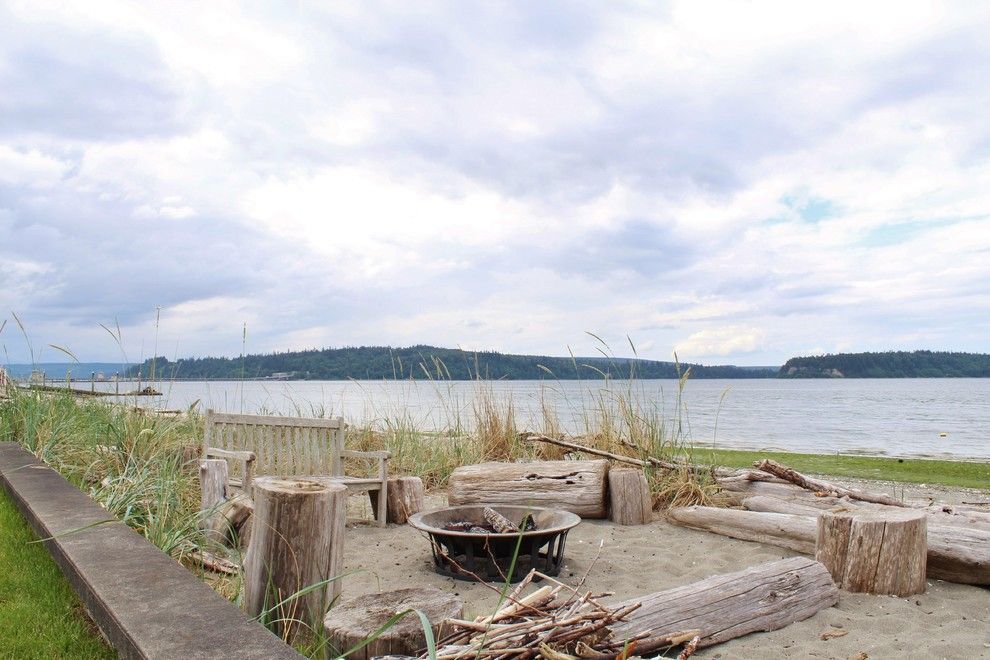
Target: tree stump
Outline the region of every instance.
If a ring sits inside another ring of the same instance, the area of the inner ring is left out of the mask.
[[[254,616],[267,612],[263,619],[273,622],[273,632],[291,641],[301,634],[306,638],[320,624],[326,608],[340,593],[340,579],[298,597],[291,597],[301,590],[339,575],[342,567],[344,529],[346,509],[346,486],[340,484],[270,477],[260,477],[253,482],[255,506],[251,528],[251,539],[244,564],[244,603],[247,613]]]
[[[399,477],[388,479],[387,488],[387,494],[386,523],[405,524],[409,516],[424,509],[425,491],[422,480],[418,477]],[[374,516],[378,520],[378,492],[368,491]]]
[[[622,525],[640,525],[652,522],[652,497],[646,477],[642,470],[631,468],[611,468],[608,474],[608,479],[610,510],[610,517],[613,522]]]
[[[218,530],[222,516],[219,510],[226,497],[226,491],[229,474],[229,467],[226,461],[222,459],[202,459],[199,464],[199,475],[201,490],[201,506],[200,510],[206,514],[199,522],[200,528],[207,531],[212,540],[221,541],[224,534]]]
[[[894,510],[876,511],[867,509],[853,512],[824,512],[818,516],[815,558],[826,566],[838,585],[847,591],[864,593],[903,596],[925,592],[926,584],[927,538],[927,522],[925,512],[916,510]]]
[[[362,642],[396,614],[409,609],[416,609],[424,613],[430,622],[435,640],[441,636],[441,625],[446,619],[463,617],[463,602],[459,597],[434,587],[404,589],[376,594],[368,594],[346,602],[331,609],[324,619],[324,628],[328,638],[326,658],[335,658]],[[378,638],[354,654],[347,656],[349,660],[363,660],[378,656],[392,655],[415,656],[427,646],[420,618],[413,612],[402,617],[397,624],[387,630]]]

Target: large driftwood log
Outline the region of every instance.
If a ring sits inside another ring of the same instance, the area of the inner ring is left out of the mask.
[[[277,633],[291,640],[301,633],[305,637],[320,625],[326,608],[340,593],[340,579],[298,597],[291,597],[301,590],[339,575],[342,564],[344,525],[346,510],[346,487],[342,484],[270,477],[262,477],[254,480],[255,509],[250,544],[244,564],[244,602],[246,611],[254,617],[267,610]]]
[[[484,504],[527,505],[565,509],[586,518],[605,518],[607,514],[606,487],[608,464],[605,460],[586,461],[580,460],[542,461],[526,463],[488,463],[459,467],[454,470],[448,482],[448,499],[451,505]]]
[[[649,631],[651,636],[659,636],[686,629],[697,629],[701,631],[699,647],[709,646],[753,632],[775,630],[809,617],[838,602],[838,590],[825,567],[816,561],[801,556],[755,566],[735,573],[714,576],[702,581],[627,601],[623,604],[641,602],[642,606],[613,628],[616,637],[623,638]]]
[[[409,516],[425,509],[425,489],[421,478],[408,476],[388,479],[387,490],[386,515],[386,523],[405,524]],[[375,520],[378,520],[378,492],[368,491]]]
[[[693,506],[673,508],[668,511],[668,519],[674,523],[739,539],[764,543],[781,547],[805,554],[813,554],[817,531],[816,516],[776,513],[766,513],[709,507]],[[929,524],[927,534],[927,577],[965,584],[990,585],[990,532],[954,526]]]
[[[817,520],[812,516],[771,513],[758,513],[733,509],[699,506],[673,507],[667,511],[667,516],[670,521],[684,526],[743,540],[761,542],[809,555],[814,553]]]
[[[440,638],[442,623],[448,619],[459,619],[463,617],[463,601],[457,596],[433,587],[403,589],[377,594],[368,594],[346,602],[332,608],[325,617],[324,624],[328,642],[326,653],[327,659],[336,658],[360,643],[380,628],[395,614],[410,609],[417,609],[425,614],[430,623],[435,639]],[[406,615],[372,642],[357,652],[347,656],[349,660],[363,660],[374,657],[389,655],[414,656],[426,648],[425,634],[419,617],[414,612]]]
[[[822,510],[838,510],[853,511],[857,510],[900,511],[903,507],[894,507],[831,496],[817,497],[804,490],[794,488],[798,493],[807,494],[794,497],[781,497],[774,495],[753,495],[738,499],[733,503],[740,504],[747,509],[753,511],[815,515]],[[916,509],[924,512],[929,516],[928,525],[949,526],[990,531],[990,525],[968,511],[949,507],[933,506],[926,509]]]
[[[641,469],[621,468],[612,468],[608,474],[608,480],[610,519],[614,522],[621,525],[639,525],[651,523],[653,517],[652,504],[652,496],[646,477]]]
[[[841,588],[852,592],[904,596],[923,593],[926,585],[927,529],[927,516],[923,511],[902,510],[896,511],[822,512],[818,518],[815,558],[824,565]]]

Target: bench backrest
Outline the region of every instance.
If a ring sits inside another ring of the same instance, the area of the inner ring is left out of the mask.
[[[344,433],[346,426],[342,418],[302,418],[224,413],[207,410],[205,422],[204,449],[209,447],[236,451],[250,451],[256,454],[255,473],[261,475],[297,476],[314,475],[343,476],[341,452],[344,446]]]

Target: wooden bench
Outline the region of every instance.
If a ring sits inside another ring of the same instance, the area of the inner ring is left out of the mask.
[[[377,524],[385,526],[387,505],[387,462],[391,454],[386,451],[357,451],[344,449],[345,424],[342,418],[302,418],[224,413],[206,410],[203,458],[223,458],[231,464],[229,485],[240,488],[250,495],[252,478],[257,475],[307,477],[336,482],[346,486],[349,493],[377,492]],[[377,461],[377,477],[345,476],[343,460],[353,458]]]

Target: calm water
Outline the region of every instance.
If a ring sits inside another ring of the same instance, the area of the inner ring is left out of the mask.
[[[724,447],[907,456],[948,456],[990,460],[990,379],[762,380],[696,380],[688,383],[684,394],[682,419],[692,440]],[[199,400],[202,409],[311,415],[315,413],[340,414],[353,423],[407,417],[420,428],[450,428],[459,420],[469,426],[479,386],[471,382],[388,382],[374,381],[204,382],[156,382],[156,387],[165,394],[156,405],[181,409]],[[574,433],[586,430],[583,411],[594,409],[600,397],[611,398],[600,382],[507,381],[490,383],[497,399],[512,399],[519,427],[538,429],[543,403],[555,409],[564,428]],[[631,387],[635,398],[672,418],[676,412],[676,381],[612,382],[610,390],[626,392]],[[112,390],[113,384],[97,384],[101,389]],[[152,399],[141,398],[138,403],[146,406]]]

